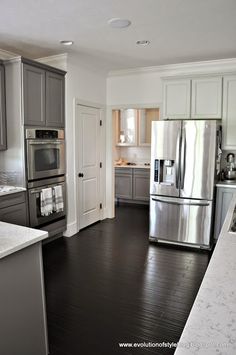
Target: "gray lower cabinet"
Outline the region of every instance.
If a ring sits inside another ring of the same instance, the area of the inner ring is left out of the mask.
[[[138,203],[139,202],[143,203],[149,201],[149,193],[150,177],[150,173],[149,169],[135,168],[115,168],[115,198],[119,200],[127,200],[130,202],[134,202]]]
[[[0,323],[1,332],[0,341],[0,351],[2,355],[48,355],[47,325],[46,320],[45,293],[44,288],[43,266],[41,242],[27,247],[0,259],[0,282],[1,286],[0,299],[0,308],[1,312]]]
[[[150,171],[146,169],[133,169],[133,199],[136,200],[145,201],[149,201],[150,195],[149,197],[150,185]]]
[[[14,193],[6,195],[1,196],[0,199],[0,221],[19,225],[26,226],[28,225],[28,218],[26,200],[26,193],[24,192],[17,192],[19,193]]]
[[[236,193],[236,188],[224,187],[217,187],[216,200],[215,220],[214,233],[214,239],[218,239],[220,232],[226,216],[228,209],[234,193]]]
[[[0,150],[5,150],[7,149],[6,134],[6,116],[5,89],[5,71],[4,66],[0,64]]]
[[[64,74],[59,73],[45,69],[36,65],[34,65],[23,63],[23,91],[24,113],[24,125],[33,126],[59,127],[63,128],[65,124],[65,78]]]
[[[128,200],[132,199],[133,194],[132,183],[132,169],[124,168],[116,168],[115,171],[115,197],[121,199],[128,199]]]

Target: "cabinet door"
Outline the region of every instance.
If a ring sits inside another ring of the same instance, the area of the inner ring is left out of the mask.
[[[141,146],[151,146],[151,132],[152,122],[154,121],[158,121],[159,119],[159,108],[148,108],[144,109],[139,109],[138,112],[138,145]]]
[[[46,125],[49,127],[64,127],[65,123],[65,108],[64,104],[65,100],[65,80],[63,75],[58,74],[51,72],[46,72]]]
[[[3,222],[25,226],[27,226],[27,215],[26,204],[24,203],[20,204],[19,204],[7,207],[0,209],[0,220]]]
[[[200,118],[205,118],[203,119],[209,118],[218,119],[222,117],[222,77],[205,77],[203,78],[197,78],[192,80],[192,89],[191,112],[191,118],[195,119]]]
[[[6,145],[6,118],[5,99],[5,75],[4,66],[0,65],[0,150],[6,150],[7,146]]]
[[[163,119],[185,119],[190,118],[190,87],[191,79],[179,79],[177,80],[168,80],[164,81],[163,86],[164,91],[163,94]]]
[[[236,75],[228,75],[223,78],[223,109],[222,124],[223,138],[222,145],[223,149],[231,149],[236,150]]]
[[[217,189],[216,204],[215,221],[214,234],[214,238],[216,239],[218,238],[223,224],[229,207],[231,201],[233,197],[233,195],[236,191],[236,189],[232,188],[224,188],[218,187]]]
[[[127,199],[132,199],[133,194],[132,191],[132,169],[124,168],[125,169],[121,169],[117,168],[115,174],[115,196],[116,198]],[[126,170],[126,171],[123,170],[127,169]],[[118,171],[121,170],[120,172]]]
[[[114,112],[114,116],[116,120],[116,145],[119,146],[136,146],[137,144],[137,126],[138,110],[136,109],[124,109],[120,110],[115,110]]]
[[[149,192],[150,188],[150,173],[149,169],[134,169],[133,180],[133,198],[134,200],[145,201],[149,201],[150,196]]]
[[[23,89],[24,111],[24,121],[25,125],[41,126],[45,126],[45,71],[39,68],[27,64],[23,64]]]

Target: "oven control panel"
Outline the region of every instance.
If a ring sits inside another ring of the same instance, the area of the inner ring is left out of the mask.
[[[62,129],[46,129],[36,128],[34,129],[26,129],[26,139],[64,139],[64,130]]]

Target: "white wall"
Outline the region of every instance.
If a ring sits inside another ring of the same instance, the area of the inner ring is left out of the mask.
[[[76,139],[76,135],[74,138],[74,119],[75,121],[74,111],[75,99],[87,102],[105,106],[106,102],[106,77],[104,74],[100,74],[94,71],[83,68],[77,60],[69,55],[67,63],[67,71],[68,69],[67,80],[66,115],[66,137],[67,143],[66,147],[67,155],[67,182],[68,204],[68,228],[66,236],[70,236],[76,233],[79,229],[79,225],[77,220],[76,199],[76,183],[77,175],[75,169],[75,164],[77,157],[77,152],[74,151],[74,143],[73,139]]]
[[[97,104],[100,106],[106,105],[106,75],[102,73],[99,73],[91,68],[87,68],[76,58],[71,55],[61,56],[57,56],[39,59],[41,61],[50,65],[58,67],[67,71],[66,80],[66,151],[67,173],[67,208],[68,212],[67,219],[67,231],[65,232],[65,236],[73,236],[79,229],[79,224],[77,220],[76,182],[77,175],[75,169],[75,164],[77,157],[77,153],[74,149],[76,137],[74,133],[75,121],[75,100],[83,101],[84,103]]]
[[[108,77],[107,82],[107,105],[111,106],[115,106],[137,104],[147,104],[162,103],[162,94],[161,77],[159,72],[152,72],[150,73],[139,73],[128,75]]]

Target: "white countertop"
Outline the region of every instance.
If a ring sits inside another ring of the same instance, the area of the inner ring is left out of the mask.
[[[236,193],[232,201],[214,251],[198,293],[192,308],[179,342],[179,347],[175,350],[175,355],[217,355],[236,355],[236,233],[228,232],[236,202]]]
[[[215,185],[218,187],[225,187],[232,188],[236,188],[236,180],[232,182],[222,181],[219,182]]]
[[[48,237],[48,232],[44,231],[16,225],[3,222],[0,222],[0,259],[9,255],[24,248],[36,243]]]
[[[135,164],[137,165],[129,165],[123,164],[125,165],[119,165],[115,164],[114,167],[117,168],[139,168],[146,169],[150,169],[150,165],[146,165],[139,163]]]
[[[0,196],[1,196],[5,195],[19,192],[26,191],[26,188],[13,186],[5,185],[0,185]]]

